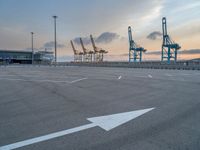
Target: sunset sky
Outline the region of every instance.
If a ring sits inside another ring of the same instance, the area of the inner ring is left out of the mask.
[[[85,44],[88,49],[93,49],[88,38],[91,33],[95,38],[98,46],[108,50],[109,52],[107,59],[114,60],[128,60],[127,54],[128,52],[128,25],[132,26],[134,40],[140,45],[146,48],[148,52],[161,51],[162,40],[160,34],[154,34],[162,31],[161,24],[162,17],[167,17],[168,28],[168,32],[173,40],[182,46],[179,57],[181,59],[200,58],[200,0],[115,0],[0,0],[0,49],[17,50],[29,50],[31,46],[31,36],[30,32],[34,32],[34,47],[41,50],[45,48],[49,50],[53,50],[54,30],[53,18],[51,17],[54,15],[58,15],[57,24],[58,56],[60,61],[66,60],[70,60],[73,53],[70,43],[70,40],[74,40],[75,48],[82,50],[77,39],[82,36]],[[160,59],[160,55],[156,54],[145,54],[143,59]]]

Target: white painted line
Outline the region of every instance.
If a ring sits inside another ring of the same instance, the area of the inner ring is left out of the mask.
[[[167,74],[164,75],[171,77],[173,76],[170,74],[165,73]]]
[[[45,75],[42,76],[37,74],[33,75],[19,75],[21,74],[13,75],[2,75],[4,74],[0,75],[0,77],[24,77],[37,78],[45,77]],[[70,78],[68,76],[62,77],[58,76],[60,77],[56,79],[63,79]],[[49,76],[49,78],[57,78],[55,77]]]
[[[19,75],[0,75],[0,77],[20,77],[18,76],[27,77],[34,77],[32,78],[37,77],[42,77],[40,76],[27,75],[23,75],[17,74]]]
[[[89,79],[87,78],[80,78],[82,79],[78,79],[70,82],[70,83],[74,83],[84,80]]]
[[[192,75],[190,74],[182,73],[184,74],[180,74],[186,76]]]
[[[31,80],[18,79],[6,78],[0,78],[0,80],[5,80],[18,81],[29,81]]]
[[[200,75],[200,73],[194,73],[196,74],[192,74],[195,75]]]
[[[59,137],[69,134],[90,128],[95,127],[96,125],[92,123],[85,125],[78,127],[77,127],[70,129],[57,132],[53,133],[38,137],[30,139],[15,143],[7,145],[0,147],[0,150],[10,150],[22,147],[33,144],[48,140]]]
[[[59,83],[74,83],[84,80],[85,80],[89,78],[83,78],[71,81],[69,81],[63,80],[65,81],[61,80],[63,81],[59,80],[40,80],[26,79],[11,78],[0,78],[0,80],[6,80],[13,81],[17,81],[32,82],[44,82]]]
[[[123,77],[121,76],[119,76],[118,79],[119,80]]]
[[[31,80],[27,79],[21,79],[7,78],[0,78],[0,80],[5,80],[14,81],[18,81],[31,82],[45,82],[58,83],[72,83],[69,81],[63,81],[49,80],[35,80],[29,79]]]
[[[123,124],[129,122],[127,121],[131,121],[131,120],[136,118],[156,108],[147,108],[149,109],[145,109],[133,111],[120,113],[110,115],[95,117],[86,119],[88,120],[105,130],[108,131],[109,131]]]
[[[146,76],[134,76],[132,77],[141,78],[149,78]]]
[[[63,81],[49,80],[35,80],[29,79],[31,80],[27,79],[19,79],[5,78],[0,78],[0,80],[4,80],[17,81],[31,82],[46,82],[59,83],[66,83],[64,82],[68,83],[72,83],[69,81]]]
[[[149,78],[153,78],[152,75],[149,74],[148,76]]]
[[[92,122],[92,123],[69,129],[57,132],[34,138],[11,144],[0,147],[0,150],[10,150],[22,147],[33,144],[45,141],[59,137],[77,132],[91,128],[98,126],[103,129],[107,131],[108,131],[117,127],[121,125],[146,113],[154,109],[155,108],[151,108],[147,109],[139,110],[134,111],[121,113],[111,115],[96,117],[86,119]]]

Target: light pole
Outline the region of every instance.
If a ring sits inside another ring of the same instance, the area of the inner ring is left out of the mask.
[[[59,17],[57,16],[53,16],[54,20],[54,31],[55,45],[55,64],[57,61],[57,47],[56,34],[56,19]]]
[[[34,54],[33,41],[33,34],[35,33],[31,32],[31,36],[32,44],[32,65],[34,61]]]

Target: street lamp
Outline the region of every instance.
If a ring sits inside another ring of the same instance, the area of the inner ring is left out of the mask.
[[[56,34],[56,19],[59,17],[57,16],[53,16],[54,20],[54,30],[55,44],[55,64],[57,61],[57,47]]]
[[[32,45],[32,65],[34,61],[34,54],[33,41],[33,34],[35,33],[31,32]]]

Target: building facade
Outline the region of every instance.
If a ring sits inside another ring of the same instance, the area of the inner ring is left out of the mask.
[[[28,51],[8,50],[0,50],[0,64],[31,64],[32,62],[32,52]],[[47,63],[51,63],[53,60],[53,52],[41,51],[39,51],[34,53],[34,63],[36,64]]]

